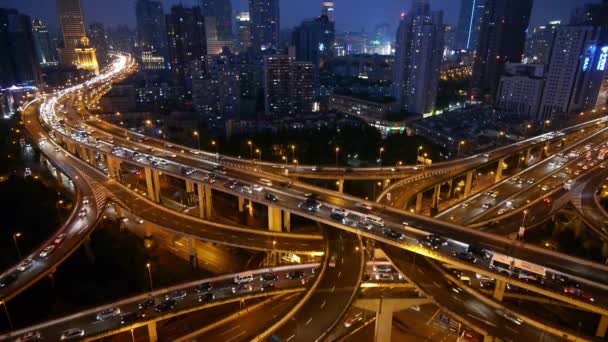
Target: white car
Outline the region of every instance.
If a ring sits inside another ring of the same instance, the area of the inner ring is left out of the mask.
[[[263,191],[264,188],[262,186],[255,184],[253,186],[253,190],[257,192],[259,192]]]
[[[32,267],[34,263],[35,262],[31,259],[27,259],[23,261],[17,268],[18,271],[23,272]]]
[[[39,255],[41,258],[45,258],[49,256],[54,250],[55,249],[55,245],[49,245],[42,250]]]
[[[88,197],[84,197],[83,202],[84,205],[86,205],[90,204],[90,201]]]
[[[120,308],[116,307],[111,307],[113,308],[109,308],[97,313],[96,318],[97,321],[101,321],[112,318],[118,316],[121,312]]]
[[[77,328],[73,328],[62,332],[61,336],[61,340],[72,340],[79,339],[83,336],[84,336],[85,331],[82,329]]]
[[[57,245],[61,243],[66,237],[66,233],[61,233],[63,234],[59,234],[54,241],[54,244]]]

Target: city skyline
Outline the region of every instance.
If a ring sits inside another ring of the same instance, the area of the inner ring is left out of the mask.
[[[339,0],[336,2],[336,28],[340,31],[371,31],[378,25],[385,23],[391,24],[395,32],[399,22],[400,13],[408,11],[411,6],[412,0],[386,0],[386,6],[378,6],[373,0],[352,0],[347,7]],[[107,25],[113,26],[126,24],[131,28],[135,28],[135,1],[109,0],[103,2],[103,6],[95,6],[95,0],[83,0],[83,6],[84,14],[88,22],[100,21]],[[555,6],[555,1],[549,0],[536,0],[532,12],[530,27],[534,27],[556,19],[569,20],[571,11],[577,6],[583,3],[578,0],[560,0],[561,6]],[[56,15],[54,0],[42,3],[36,0],[7,0],[3,2],[4,7],[15,8],[35,18],[39,18],[54,31],[60,28]],[[321,1],[289,2],[281,1],[281,28],[291,28],[300,24],[302,20],[318,16],[321,9]],[[461,1],[430,0],[431,6],[437,10],[443,10],[445,14],[445,22],[453,26],[457,25]],[[194,6],[200,4],[200,0],[163,0],[165,14],[169,12],[172,5]],[[233,17],[239,11],[248,11],[248,0],[233,0]],[[598,3],[598,0],[591,0],[584,3]]]

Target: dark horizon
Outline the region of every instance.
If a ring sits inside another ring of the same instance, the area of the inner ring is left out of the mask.
[[[346,0],[336,0],[336,15],[337,31],[370,31],[380,24],[387,23],[396,29],[400,13],[410,8],[412,0],[383,0],[387,3],[383,7],[371,0],[348,0],[348,6],[343,5]],[[83,0],[85,18],[87,25],[93,22],[101,22],[108,26],[127,25],[134,29],[135,14],[134,12],[135,0],[106,0],[102,3],[97,0]],[[555,0],[535,0],[530,27],[541,25],[552,20],[563,20],[568,21],[572,10],[585,3],[600,2],[596,0],[560,0],[561,6],[555,6]],[[34,18],[41,18],[53,31],[59,28],[55,7],[55,1],[51,0],[42,2],[38,0],[4,0],[2,7],[14,8]],[[290,28],[299,24],[302,20],[319,15],[322,1],[312,1],[308,0],[299,2],[285,1],[281,2],[281,20],[282,28]],[[432,10],[443,10],[445,14],[445,21],[452,26],[456,26],[461,2],[457,0],[431,0]],[[165,13],[173,5],[181,3],[187,6],[193,6],[199,2],[195,0],[163,0],[165,7]],[[233,6],[233,12],[248,10],[248,0],[232,0]]]

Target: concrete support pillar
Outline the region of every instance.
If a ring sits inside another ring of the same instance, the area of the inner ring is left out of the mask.
[[[548,156],[550,151],[550,143],[548,142],[546,142],[543,148],[542,153],[543,158]]]
[[[270,231],[281,232],[282,230],[282,213],[280,208],[276,208],[271,206],[268,206],[268,227]]]
[[[198,195],[199,203],[199,215],[201,218],[209,220],[212,219],[213,212],[212,193],[212,189],[201,184],[197,184]]]
[[[159,173],[157,170],[153,170],[149,168],[144,168],[148,196],[153,202],[160,203],[160,184]]]
[[[531,154],[531,148],[528,148],[526,151],[526,153],[524,162],[526,166],[529,165]]]
[[[108,176],[113,179],[119,180],[120,182],[121,175],[120,166],[120,162],[109,155],[106,155],[106,163],[108,170]]]
[[[185,181],[186,187],[186,191],[187,193],[191,193],[195,192],[195,187],[194,182],[190,181],[191,180],[187,180]]]
[[[608,316],[603,316],[605,315],[601,316],[596,332],[596,336],[604,338],[608,329]]]
[[[238,199],[238,209],[240,213],[243,213],[245,210],[245,200],[244,198],[239,196]]]
[[[498,162],[498,164],[495,175],[495,183],[497,183],[502,180],[503,170],[504,170],[505,158],[501,158]]]
[[[418,194],[417,192],[416,198],[415,213],[420,213],[422,209],[422,204],[424,192],[420,192]]]
[[[441,188],[441,184],[437,184],[439,185],[435,185],[435,186],[433,194],[431,208],[435,209],[436,208],[437,208],[440,197]]]
[[[469,197],[471,194],[472,183],[474,170],[472,171],[468,171],[466,175],[465,186],[464,193],[464,197],[465,199]]]
[[[382,305],[382,300],[380,306],[379,304],[379,309],[376,313],[375,334],[375,342],[391,342],[392,323],[393,315],[393,311],[386,307],[386,305]]]
[[[344,179],[338,179],[337,184],[338,188],[338,192],[341,193],[343,193],[344,189]]]
[[[88,151],[89,153],[89,161],[92,166],[96,168],[97,168],[96,154],[94,150],[93,149],[89,149]]]
[[[501,301],[503,300],[504,295],[506,287],[506,282],[502,280],[497,280],[496,282],[494,291],[493,296],[496,300]]]
[[[291,213],[286,211],[283,211],[283,228],[285,232],[290,232],[291,228]]]
[[[149,340],[151,342],[158,342],[157,326],[155,321],[153,321],[147,324]]]
[[[191,265],[193,269],[197,269],[198,267],[198,257],[197,252],[195,246],[195,242],[193,238],[189,238],[188,240],[189,248],[189,256]]]
[[[454,192],[454,185],[453,187],[454,180],[452,179],[451,178],[448,182],[448,187],[447,198],[448,200],[453,198]]]

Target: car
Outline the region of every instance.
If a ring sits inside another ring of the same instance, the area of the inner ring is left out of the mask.
[[[404,235],[401,233],[397,232],[392,229],[388,228],[387,228],[383,230],[383,234],[387,237],[393,239],[400,240],[404,239]]]
[[[60,152],[61,151],[59,147],[55,147],[54,151],[56,152]]]
[[[490,203],[485,203],[482,205],[482,209],[488,209],[492,207],[492,204]]]
[[[309,198],[307,200],[299,204],[299,208],[304,209],[310,212],[312,212],[316,211],[321,207],[321,203],[320,203],[313,199]]]
[[[269,282],[264,284],[260,287],[260,291],[263,292],[271,291],[275,289],[276,288],[276,284],[273,282]]]
[[[286,274],[286,278],[291,280],[296,279],[301,279],[305,278],[306,274],[304,272],[300,271],[291,271]]]
[[[214,300],[215,299],[215,295],[209,291],[198,296],[198,301],[202,303],[208,303]]]
[[[373,271],[377,273],[392,273],[393,271],[391,265],[384,265],[380,264],[382,265],[376,265],[373,267]]]
[[[209,282],[208,282],[197,285],[195,288],[195,292],[198,293],[202,293],[211,291],[213,288],[213,284]]]
[[[137,218],[136,221],[138,224],[144,224],[144,220],[140,218]]]
[[[541,188],[542,191],[546,191],[550,188],[546,185],[543,185]]]
[[[145,300],[138,305],[139,310],[147,310],[155,306],[156,304],[156,300],[153,298],[149,298]]]
[[[49,256],[54,250],[55,249],[55,245],[49,245],[42,250],[39,255],[41,258],[45,258]]]
[[[168,301],[172,300],[174,301],[178,301],[184,299],[187,295],[186,291],[182,290],[178,290],[174,291],[165,295],[165,300]]]
[[[335,254],[331,256],[328,264],[329,267],[334,268],[336,266],[336,262],[337,258]]]
[[[250,194],[252,194],[252,190],[250,186],[244,185],[243,185],[240,190],[241,193]]]
[[[379,273],[381,274],[376,274],[375,277],[376,280],[385,281],[393,281],[394,279],[394,275],[391,273]]]
[[[462,208],[466,208],[469,207],[470,203],[466,202],[461,205]]]
[[[38,341],[42,339],[42,334],[38,331],[31,331],[22,335],[15,340],[15,342],[27,342]]]
[[[83,200],[83,205],[87,205],[90,204],[90,201],[88,197],[84,197]]]
[[[363,202],[359,203],[356,205],[361,208],[365,209],[369,211],[371,211],[373,208],[369,205]]]
[[[85,333],[84,329],[76,328],[71,328],[73,329],[69,329],[62,332],[61,335],[60,339],[63,340],[67,340],[80,339]]]
[[[330,212],[330,218],[338,222],[345,223],[346,221],[346,219],[344,215],[337,213],[332,212],[331,214]]]
[[[269,272],[262,274],[260,278],[261,281],[270,282],[275,281],[279,278],[278,277],[275,273]]]
[[[498,310],[495,312],[502,316],[506,319],[518,325],[521,325],[524,321],[516,316],[506,311],[502,310]]]
[[[138,321],[146,317],[146,314],[140,311],[133,311],[135,312],[126,313],[120,316],[120,324],[126,324]]]
[[[233,286],[232,289],[231,288],[233,294],[240,293],[250,292],[254,289],[253,288],[250,284],[239,284],[241,285]]]
[[[447,246],[448,244],[447,240],[437,235],[433,234],[432,234],[427,237],[427,239],[430,241],[435,245],[442,246]]]
[[[278,184],[282,187],[286,188],[290,188],[291,186],[291,184],[286,182],[281,182],[283,183]]]
[[[264,196],[265,199],[272,202],[278,202],[278,198],[274,195],[270,193],[265,193]]]
[[[467,249],[467,252],[471,254],[480,259],[490,259],[493,255],[485,249],[482,248],[478,246],[473,245],[469,245]]]
[[[96,316],[96,320],[98,321],[102,321],[118,316],[121,312],[120,308],[116,307],[112,307],[107,309],[106,309],[97,313]]]
[[[547,197],[543,199],[543,202],[548,205],[552,204],[552,199],[549,197]]]
[[[344,322],[344,326],[345,328],[349,328],[356,324],[364,320],[363,314],[364,313],[360,312],[347,318]]]
[[[500,208],[502,209],[499,209],[498,214],[498,215],[502,215],[509,209],[504,208]]]
[[[472,263],[477,263],[477,259],[472,253],[464,252],[453,252],[453,256],[463,261],[469,262]]]
[[[349,212],[346,209],[335,207],[331,209],[331,213],[334,214],[332,213],[338,214],[344,217],[348,216]]]
[[[16,272],[11,272],[0,279],[0,288],[4,288],[15,281],[18,277],[18,273]]]
[[[590,294],[583,291],[580,287],[580,286],[571,285],[569,286],[565,286],[563,289],[564,294],[573,297],[577,297],[586,301],[593,302],[595,301],[594,297]]]
[[[163,313],[171,310],[175,308],[176,304],[176,301],[174,300],[166,300],[166,301],[155,306],[155,311],[161,313]]]
[[[264,188],[262,186],[255,184],[253,186],[252,185],[253,191],[260,192],[264,190]]]
[[[35,261],[31,259],[27,259],[23,261],[17,268],[18,271],[23,272],[33,266],[34,262]]]

